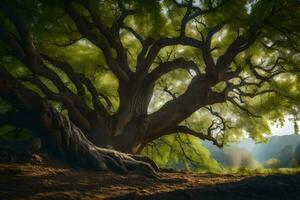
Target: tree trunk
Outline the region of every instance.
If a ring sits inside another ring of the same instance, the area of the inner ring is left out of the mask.
[[[126,123],[124,123],[121,133],[117,135],[115,133],[118,127],[116,123],[115,126],[109,128],[106,124],[101,123],[101,119],[100,121],[94,120],[92,124],[93,129],[86,135],[89,141],[96,145],[100,147],[109,148],[126,153],[135,154],[139,153],[142,149],[144,145],[145,138],[148,126],[148,120],[146,115],[139,115],[132,118]]]
[[[139,81],[137,77],[133,77],[130,83],[126,84],[120,85],[119,89],[120,97],[120,104],[118,112],[114,115],[115,123],[111,131],[110,138],[110,145],[116,150],[128,153],[135,154],[140,152],[144,146],[145,136],[148,126],[148,118],[147,111],[153,92],[154,84],[148,84],[148,82]]]

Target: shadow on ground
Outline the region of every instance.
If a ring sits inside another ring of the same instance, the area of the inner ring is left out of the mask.
[[[250,177],[234,183],[217,184],[212,186],[197,186],[193,188],[181,189],[173,191],[167,192],[158,193],[151,195],[141,196],[136,193],[132,193],[122,196],[109,199],[112,200],[120,200],[124,199],[139,200],[167,200],[171,199],[182,200],[196,199],[203,200],[217,200],[215,199],[230,200],[234,199],[243,200],[249,200],[251,199],[256,200],[260,199],[262,200],[269,199],[296,200],[300,200],[300,174],[295,175],[275,175],[255,177]]]

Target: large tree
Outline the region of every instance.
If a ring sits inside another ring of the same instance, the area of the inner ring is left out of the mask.
[[[185,0],[181,1],[173,0],[154,1],[130,0],[111,1],[93,0],[26,0],[22,1],[2,0],[0,4],[0,37],[1,43],[0,96],[13,107],[0,114],[0,124],[30,129],[33,134],[41,138],[45,147],[52,150],[58,155],[80,165],[104,169],[111,168],[124,171],[130,169],[151,169],[143,157],[126,155],[117,151],[134,154],[139,153],[146,145],[159,138],[174,133],[183,133],[197,137],[203,140],[209,140],[220,147],[234,135],[250,134],[255,139],[262,136],[268,120],[282,119],[285,114],[298,112],[299,96],[299,60],[300,6],[297,0],[277,1]],[[198,131],[193,126],[199,118],[201,127]],[[188,119],[195,113],[203,117],[194,116],[192,126]],[[256,136],[258,130],[263,131]]]

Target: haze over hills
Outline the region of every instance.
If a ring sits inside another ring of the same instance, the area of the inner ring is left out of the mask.
[[[281,166],[284,167],[290,162],[294,155],[295,150],[298,144],[300,144],[300,135],[292,134],[293,135],[273,136],[269,137],[267,143],[259,143],[257,144],[252,140],[248,138],[243,140],[239,143],[233,144],[229,147],[225,147],[222,149],[220,149],[209,142],[205,141],[201,144],[210,151],[212,157],[219,162],[225,166],[236,167],[244,166],[248,167],[253,168],[268,161],[272,159],[276,159],[281,161]]]

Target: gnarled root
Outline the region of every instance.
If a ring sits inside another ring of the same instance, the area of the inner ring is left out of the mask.
[[[136,160],[140,161],[145,162],[151,165],[153,169],[157,172],[161,171],[160,169],[153,160],[148,157],[143,155],[129,154],[129,156]]]
[[[45,104],[41,118],[43,124],[51,143],[51,148],[56,150],[59,155],[65,159],[75,164],[88,169],[111,171],[119,173],[125,173],[131,171],[137,172],[148,176],[155,177],[156,173],[157,167],[153,161],[147,160],[144,158],[133,155],[129,155],[114,150],[98,147],[89,141],[78,127],[77,127],[68,119],[58,112],[51,106]]]
[[[153,165],[154,162],[151,159],[152,163],[148,157],[149,160],[140,160],[135,158],[139,158],[135,155],[130,155],[113,150],[109,149],[102,148],[96,147],[96,151],[100,154],[100,156],[104,158],[106,167],[108,170],[112,170],[121,173],[125,173],[129,171],[137,172],[147,176],[154,177],[157,175],[156,172],[158,168],[155,164]]]

